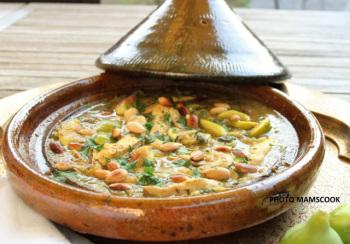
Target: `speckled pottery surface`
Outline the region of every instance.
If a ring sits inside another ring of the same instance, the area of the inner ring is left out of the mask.
[[[26,203],[48,218],[82,233],[88,233],[106,237],[133,240],[161,241],[194,239],[237,231],[266,221],[282,213],[291,207],[291,203],[270,203],[270,197],[285,193],[294,196],[304,195],[311,186],[315,179],[324,155],[324,138],[318,122],[311,113],[276,89],[266,86],[228,86],[206,82],[176,82],[168,80],[141,79],[127,78],[123,76],[105,74],[71,83],[34,99],[20,110],[12,119],[4,133],[3,154],[7,167],[9,179],[15,191]],[[49,169],[42,149],[48,132],[58,120],[87,102],[91,102],[111,94],[115,95],[122,94],[139,89],[161,89],[165,87],[177,87],[189,89],[208,90],[233,95],[238,94],[258,100],[277,110],[291,122],[298,134],[300,145],[297,157],[291,167],[258,182],[225,192],[193,197],[159,198],[128,198],[94,193],[53,181],[44,174]]]
[[[234,83],[282,83],[290,74],[277,58],[247,26],[237,14],[231,10],[224,0],[167,0],[139,24],[123,37],[111,48],[97,60],[96,65],[109,72],[122,72],[131,75],[137,75],[177,79],[202,80],[206,79],[215,82],[219,80]]]

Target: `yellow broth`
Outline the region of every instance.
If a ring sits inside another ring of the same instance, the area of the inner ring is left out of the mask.
[[[52,179],[92,191],[122,196],[137,197],[160,197],[191,196],[226,191],[268,177],[290,166],[296,157],[298,146],[298,138],[292,125],[279,113],[259,102],[242,97],[232,98],[201,94],[197,95],[192,93],[172,95],[168,94],[151,94],[140,91],[130,95],[117,97],[87,105],[56,125],[46,142],[46,154],[52,166]]]

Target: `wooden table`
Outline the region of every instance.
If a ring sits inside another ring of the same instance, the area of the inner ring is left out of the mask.
[[[28,89],[57,82],[67,82],[101,72],[94,65],[95,59],[152,10],[155,6],[85,5],[53,4],[0,4],[0,98]],[[251,27],[281,59],[290,69],[294,76],[292,82],[325,92],[350,101],[350,13],[336,12],[286,11],[237,9],[238,13],[244,18]],[[257,243],[256,240],[265,240],[265,243],[275,243],[290,226],[306,218],[316,209],[321,208],[328,210],[334,209],[335,204],[301,204],[286,213],[264,224],[239,232],[215,238],[185,243]],[[309,193],[309,196],[322,196],[326,194],[341,197],[342,201],[349,201],[350,196],[343,185],[348,185],[350,166],[337,158],[338,154],[336,148],[328,142],[326,158],[316,183]],[[308,107],[317,113],[318,109],[331,111],[335,107],[340,119],[350,124],[348,106],[336,103],[317,94],[313,97],[293,88],[293,97],[305,100],[306,96],[310,103],[320,107]],[[48,87],[19,94],[0,101],[0,122],[3,122],[27,100],[48,89]],[[96,243],[116,243],[116,240],[87,236]],[[59,226],[72,240],[75,234]],[[325,130],[336,128],[342,130],[337,122],[334,126],[330,124]],[[326,118],[322,125],[327,124],[330,120]],[[72,243],[87,243],[77,240]],[[316,102],[327,100],[324,104]],[[132,243],[130,242],[118,241],[118,243]],[[348,134],[340,132],[336,135]]]
[[[156,7],[150,6],[72,4],[1,4],[0,6],[0,98],[24,90],[59,81],[70,81],[101,72],[94,65],[95,59],[113,44],[132,27]],[[273,50],[290,69],[294,77],[293,82],[325,92],[330,93],[350,101],[350,13],[342,12],[297,11],[271,10],[237,9],[237,11],[262,40]]]

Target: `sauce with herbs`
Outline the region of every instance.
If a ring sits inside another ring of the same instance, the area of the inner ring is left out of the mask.
[[[295,159],[298,147],[298,138],[292,125],[279,113],[260,103],[246,98],[229,98],[210,95],[180,94],[174,96],[167,94],[147,94],[137,92],[131,95],[117,97],[86,106],[57,124],[49,136],[46,147],[46,155],[52,165],[52,179],[92,191],[121,196],[138,197],[160,197],[191,196],[226,191],[270,176],[288,167]]]

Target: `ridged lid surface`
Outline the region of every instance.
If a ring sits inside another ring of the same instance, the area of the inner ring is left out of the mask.
[[[267,82],[280,82],[289,77],[288,71],[266,46],[262,42],[242,21],[240,17],[230,9],[224,0],[167,0],[157,9],[122,38],[109,50],[96,61],[97,66],[109,72],[128,72],[132,74],[140,74],[146,76],[155,76],[167,78],[190,79],[208,79],[221,81],[266,83]]]

